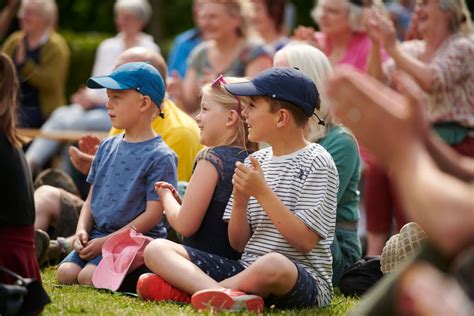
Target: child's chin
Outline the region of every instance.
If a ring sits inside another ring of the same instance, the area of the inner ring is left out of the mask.
[[[125,129],[124,126],[121,125],[116,123],[112,123],[112,127],[116,129],[122,130]]]
[[[252,142],[261,142],[262,140],[257,138],[257,137],[254,136],[250,134],[248,136],[248,140]]]

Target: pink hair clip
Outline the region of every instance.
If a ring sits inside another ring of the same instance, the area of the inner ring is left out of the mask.
[[[222,83],[223,85],[227,84],[222,74],[220,74],[217,78],[212,81],[211,86],[213,88],[214,88],[221,85]],[[241,106],[241,102],[239,97],[234,95],[234,96],[237,101],[237,111],[240,116],[242,110]]]

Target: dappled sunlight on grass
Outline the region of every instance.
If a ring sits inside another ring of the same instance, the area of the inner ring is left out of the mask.
[[[43,282],[46,290],[53,302],[45,308],[43,315],[151,315],[206,315],[217,314],[212,312],[200,313],[196,312],[190,305],[184,305],[172,303],[164,303],[146,302],[134,297],[122,294],[113,293],[106,290],[98,290],[92,287],[78,286],[64,286],[58,285],[55,276],[57,266],[47,268],[42,271]],[[319,309],[297,310],[291,310],[283,311],[268,309],[264,310],[266,315],[344,315],[357,303],[357,299],[347,298],[337,295],[333,299],[331,306]],[[220,313],[226,315],[251,315],[248,313]]]

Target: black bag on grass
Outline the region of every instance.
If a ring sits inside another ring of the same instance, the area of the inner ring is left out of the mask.
[[[51,301],[49,297],[43,288],[40,282],[34,279],[24,278],[17,274],[3,267],[0,267],[0,271],[8,274],[17,279],[17,283],[10,285],[4,284],[0,284],[0,315],[36,315],[40,313],[45,305],[49,304]]]
[[[372,257],[368,256],[359,260],[347,269],[344,272],[339,282],[339,288],[342,294],[346,296],[361,296],[379,280],[383,275],[383,274],[380,268],[380,256],[374,256]]]

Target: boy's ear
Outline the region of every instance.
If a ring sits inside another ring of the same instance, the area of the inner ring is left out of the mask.
[[[287,109],[283,109],[283,108],[277,111],[277,117],[276,121],[277,127],[283,127],[287,125],[291,119],[291,115],[289,111]]]
[[[142,102],[141,106],[140,104],[140,109],[143,113],[143,111],[147,111],[151,106],[155,106],[154,105],[152,102],[150,97],[145,95],[143,95]]]
[[[237,112],[238,111],[233,110],[229,110],[231,111],[228,111],[227,117],[226,119],[225,126],[231,126],[235,124],[238,122],[239,116]]]

